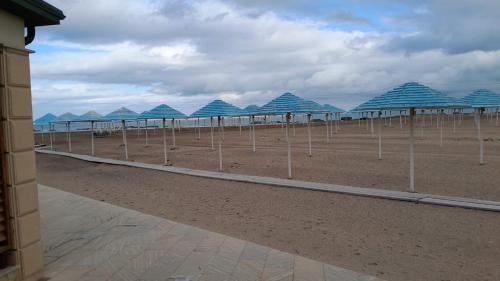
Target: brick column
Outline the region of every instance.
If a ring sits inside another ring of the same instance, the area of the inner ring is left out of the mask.
[[[12,265],[18,266],[18,277],[22,280],[31,281],[38,280],[41,275],[43,265],[40,235],[40,218],[38,208],[38,201],[33,133],[29,62],[29,52],[25,50],[14,49],[0,45],[0,95],[1,131],[4,140],[3,147],[3,158],[6,165],[5,178],[7,185],[7,201],[9,220],[8,229],[12,248],[11,261]]]

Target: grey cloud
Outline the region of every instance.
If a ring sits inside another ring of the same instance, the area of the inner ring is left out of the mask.
[[[330,22],[353,23],[358,24],[371,25],[372,24],[370,20],[366,18],[360,16],[350,11],[336,11],[336,12],[326,17],[326,20]]]

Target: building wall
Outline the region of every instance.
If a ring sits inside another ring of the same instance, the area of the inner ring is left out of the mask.
[[[24,280],[31,281],[38,280],[41,274],[43,264],[40,234],[40,219],[38,209],[38,197],[37,193],[35,160],[32,121],[32,113],[29,62],[29,53],[24,47],[24,27],[19,25],[19,19],[15,19],[0,9],[0,111],[1,125],[0,129],[4,139],[3,147],[6,178],[7,188],[6,192],[9,216],[9,228],[11,244],[13,249],[10,258],[10,264],[16,267],[17,277],[12,278],[12,270],[7,278],[0,275],[0,280]]]

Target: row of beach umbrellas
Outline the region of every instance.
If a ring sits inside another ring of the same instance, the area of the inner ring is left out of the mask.
[[[92,134],[92,155],[94,154],[93,135],[94,122],[121,122],[122,133],[126,159],[128,159],[128,153],[126,141],[126,121],[135,120],[139,126],[139,120],[145,120],[147,129],[147,120],[162,120],[164,156],[165,165],[167,164],[166,125],[166,120],[171,120],[172,135],[175,148],[175,120],[188,119],[193,119],[197,122],[199,131],[200,119],[210,119],[210,128],[212,145],[214,149],[214,118],[217,123],[218,133],[219,171],[222,171],[222,146],[225,117],[239,118],[240,134],[241,132],[241,117],[249,117],[249,127],[251,134],[253,150],[255,152],[255,116],[280,116],[284,119],[281,123],[285,128],[285,132],[287,147],[288,171],[288,177],[292,179],[291,146],[289,135],[290,124],[296,124],[293,119],[296,114],[304,115],[307,119],[309,146],[309,153],[311,157],[311,115],[316,114],[325,114],[327,133],[327,140],[332,135],[333,119],[340,120],[340,114],[346,111],[331,105],[323,105],[297,96],[290,93],[285,93],[260,107],[252,105],[242,109],[226,102],[221,100],[215,100],[188,116],[177,110],[163,104],[140,114],[123,107],[104,116],[94,111],[90,111],[80,117],[68,112],[58,117],[48,114],[34,121],[34,126],[42,126],[65,122],[69,136],[71,122],[90,122]],[[480,125],[481,113],[486,109],[496,109],[496,117],[498,121],[498,109],[500,105],[500,95],[485,89],[477,90],[461,99],[457,99],[424,85],[414,82],[410,82],[399,86],[356,107],[349,112],[361,116],[371,114],[372,132],[374,115],[379,118],[379,159],[382,159],[382,136],[380,119],[383,111],[399,112],[400,120],[402,115],[409,116],[409,140],[410,168],[409,179],[410,191],[415,192],[415,165],[414,148],[415,144],[414,127],[417,110],[436,110],[441,116],[444,110],[453,110],[453,119],[456,113],[464,109],[473,108],[480,149],[480,164],[484,164],[483,153],[483,144]]]

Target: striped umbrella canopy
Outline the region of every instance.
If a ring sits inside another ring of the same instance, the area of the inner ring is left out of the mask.
[[[127,108],[123,107],[120,108],[104,116],[104,120],[105,119],[113,121],[130,120],[134,120],[138,118],[139,114]]]
[[[485,89],[479,89],[468,95],[463,98],[462,99],[463,102],[470,106],[474,108],[485,108],[500,107],[500,94],[498,94],[489,90]]]
[[[448,96],[438,91],[423,85],[416,82],[410,82],[399,86],[358,106],[351,111],[355,112],[389,110],[402,110],[412,108],[426,109],[459,108],[469,107],[464,102]]]
[[[224,116],[241,116],[243,113],[242,109],[221,100],[215,100],[210,103],[206,105],[190,115],[189,118],[200,118]]]
[[[181,112],[165,104],[162,104],[148,111],[143,112],[140,116],[139,118],[144,119],[182,119],[187,118],[187,116]]]
[[[59,116],[55,121],[56,122],[69,122],[78,120],[79,117],[72,113],[68,112]]]
[[[322,106],[314,102],[303,99],[290,93],[285,93],[280,96],[276,98],[264,105],[259,109],[259,114],[274,114],[278,115],[290,113],[319,113],[323,112]]]
[[[248,106],[243,109],[244,115],[254,115],[259,113],[259,111],[260,107],[256,105],[250,105]]]
[[[95,111],[91,110],[93,111],[88,111],[88,112],[82,115],[77,118],[78,121],[98,121],[102,119],[103,117],[103,116]]]
[[[42,126],[47,125],[52,122],[56,121],[57,118],[58,117],[53,114],[49,113],[35,120],[34,123],[35,126]]]
[[[323,106],[324,110],[328,112],[329,113],[342,113],[347,111],[344,110],[329,104],[324,104]]]

